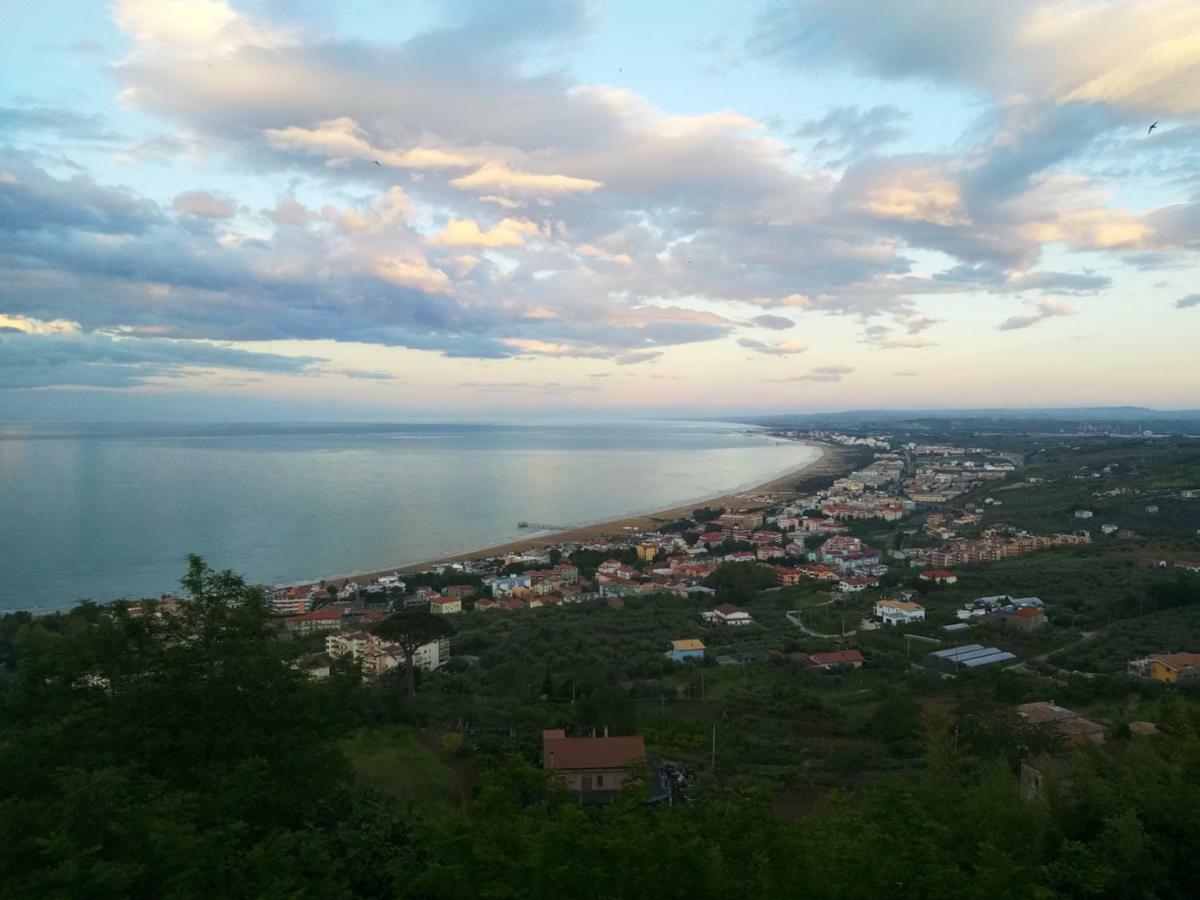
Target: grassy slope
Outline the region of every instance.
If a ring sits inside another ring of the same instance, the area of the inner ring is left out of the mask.
[[[422,742],[414,729],[401,727],[362,728],[342,743],[341,747],[351,762],[360,783],[369,787],[404,797],[414,802],[442,806],[459,806],[462,800],[457,776],[449,766]]]

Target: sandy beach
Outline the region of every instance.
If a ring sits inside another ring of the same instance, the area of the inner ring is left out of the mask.
[[[368,583],[383,575],[405,572],[423,571],[438,564],[508,555],[559,544],[592,542],[607,538],[617,538],[641,531],[652,531],[691,512],[700,506],[715,506],[733,510],[749,510],[786,502],[789,498],[810,491],[808,485],[817,480],[838,476],[849,470],[850,455],[846,448],[812,441],[803,442],[821,450],[821,455],[814,461],[767,482],[736,492],[718,495],[649,513],[609,520],[560,531],[539,533],[530,537],[466,552],[374,571],[333,578],[325,581],[339,586],[351,581]]]

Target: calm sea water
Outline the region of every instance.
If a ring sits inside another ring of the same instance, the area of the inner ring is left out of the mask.
[[[577,525],[661,508],[759,483],[816,458],[816,449],[746,433],[745,426],[641,422],[554,426],[440,425],[0,425],[0,609],[47,609],[68,606],[84,597],[102,601],[123,596],[151,596],[176,589],[188,552],[198,552],[217,568],[233,568],[255,582],[286,583],[377,569],[483,547],[527,535],[517,521]]]

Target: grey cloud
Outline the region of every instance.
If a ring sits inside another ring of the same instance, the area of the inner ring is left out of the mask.
[[[396,380],[396,376],[391,373],[384,371],[379,371],[355,369],[338,369],[335,373],[350,378],[357,379],[387,381]]]
[[[751,321],[758,326],[774,330],[783,330],[791,328],[795,326],[795,321],[789,318],[782,316],[767,314],[752,317]]]
[[[303,374],[324,360],[312,357],[292,357],[276,354],[248,351],[204,343],[147,338],[116,337],[97,333],[65,333],[40,335],[6,332],[0,333],[0,389],[14,389],[65,386],[120,388],[136,386],[152,378],[175,377],[194,369],[235,369],[268,373]]]
[[[796,68],[817,68],[841,61],[858,71],[887,78],[911,77],[940,81],[980,82],[1003,74],[1003,62],[996,51],[1010,42],[1021,22],[1021,9],[1031,5],[1032,0],[1016,0],[1001,4],[974,4],[953,0],[923,0],[901,5],[882,3],[845,3],[838,0],[793,0],[771,5],[761,17],[751,47],[759,53]]]
[[[115,139],[116,135],[108,129],[103,116],[78,113],[72,110],[54,107],[33,106],[29,107],[0,107],[0,134],[14,134],[18,132],[49,132],[62,136],[89,140],[106,141]]]
[[[1175,301],[1174,306],[1177,308],[1181,309],[1200,306],[1200,293],[1185,296]]]
[[[833,108],[820,118],[806,121],[795,130],[795,136],[815,139],[814,150],[819,153],[843,154],[847,157],[853,157],[869,152],[896,140],[905,134],[903,123],[909,119],[909,114],[891,105],[878,105],[867,109],[850,106],[844,106]]]
[[[103,187],[85,175],[77,175],[65,180],[54,179],[19,156],[0,157],[0,170],[7,176],[0,180],[0,232],[52,230],[67,228],[116,235],[143,233],[161,220],[161,213],[156,205],[127,190]]]

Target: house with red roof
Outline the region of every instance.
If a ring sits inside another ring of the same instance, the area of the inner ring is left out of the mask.
[[[588,805],[611,803],[628,784],[632,774],[647,767],[646,751],[643,738],[639,736],[604,737],[567,737],[563,729],[548,729],[543,731],[543,768],[557,774],[570,792],[576,795],[580,803]]]
[[[285,626],[289,632],[300,634],[306,634],[315,632],[337,630],[342,626],[343,610],[335,607],[327,607],[306,613],[288,617],[285,621]]]
[[[844,666],[854,668],[861,668],[864,660],[860,651],[856,649],[810,654],[806,661],[809,668],[827,671]]]
[[[448,615],[462,612],[462,600],[457,597],[445,596],[443,597],[435,597],[430,602],[430,613],[437,615]]]

